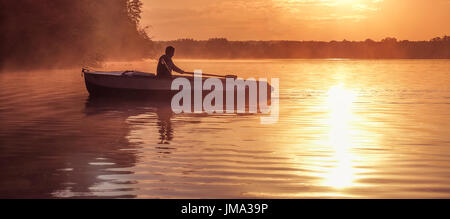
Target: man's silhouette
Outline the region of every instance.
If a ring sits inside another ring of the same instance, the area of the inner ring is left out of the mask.
[[[174,71],[180,73],[185,73],[185,71],[184,71],[179,68],[173,63],[172,58],[173,57],[175,52],[175,48],[169,45],[166,49],[165,55],[162,55],[159,60],[157,68],[157,77],[162,78],[170,78],[172,75],[172,71]]]

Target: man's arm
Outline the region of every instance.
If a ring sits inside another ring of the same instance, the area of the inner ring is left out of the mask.
[[[184,71],[178,67],[173,63],[172,59],[169,59],[168,63],[172,69],[174,71],[180,73],[185,73],[185,71]]]

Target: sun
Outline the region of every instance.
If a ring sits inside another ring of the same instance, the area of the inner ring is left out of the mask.
[[[330,1],[331,5],[333,2],[337,5],[351,5],[355,4],[360,3],[363,1],[361,0],[333,0],[335,1]]]
[[[362,1],[360,0],[335,0],[336,2],[343,3],[343,4],[346,3],[357,3]]]

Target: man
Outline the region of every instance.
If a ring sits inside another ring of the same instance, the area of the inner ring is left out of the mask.
[[[172,56],[173,57],[175,52],[175,48],[169,45],[166,49],[165,54],[160,57],[157,68],[157,77],[160,78],[171,78],[172,74],[172,71],[174,71],[182,74],[186,72],[182,70],[175,65],[172,60]]]

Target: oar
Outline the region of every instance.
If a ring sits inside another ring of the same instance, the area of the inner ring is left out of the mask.
[[[206,76],[219,77],[228,78],[232,78],[236,79],[238,77],[235,75],[222,75],[212,74],[208,74],[202,73],[202,75]],[[185,72],[180,74],[185,74],[196,75],[196,73],[192,72]]]

